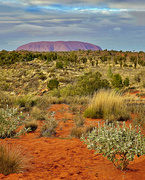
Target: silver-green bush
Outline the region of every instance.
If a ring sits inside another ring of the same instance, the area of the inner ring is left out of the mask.
[[[26,120],[27,122],[27,116],[23,116],[23,114],[22,113],[18,113],[17,109],[13,108],[9,108],[8,105],[6,109],[2,108],[0,110],[0,138],[4,139],[5,138],[9,138],[14,136],[18,136],[25,133],[26,132],[30,130],[25,128],[24,128],[19,131],[16,132],[16,131],[20,125],[22,125]]]
[[[53,111],[50,118],[46,117],[45,119],[45,123],[44,124],[41,128],[40,136],[47,137],[51,137],[51,136],[56,134],[56,128],[58,124],[59,123],[55,120],[54,116],[54,112]]]
[[[114,124],[109,124],[109,126],[106,122],[103,126],[98,125],[98,128],[95,128],[86,138],[82,136],[82,140],[87,144],[89,149],[95,149],[96,153],[100,153],[105,157],[111,161],[115,166],[116,167],[122,170],[126,169],[129,163],[129,161],[133,161],[135,156],[135,155],[140,156],[145,154],[145,137],[141,134],[141,130],[140,127],[136,128],[133,128],[130,124],[129,128],[125,126],[125,121],[121,127],[118,122],[116,127]]]

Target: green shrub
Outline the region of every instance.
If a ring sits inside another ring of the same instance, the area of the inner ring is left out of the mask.
[[[99,93],[94,94],[93,98],[92,98],[88,107],[84,112],[84,116],[86,117],[95,118],[101,118],[108,119],[109,123],[110,121],[123,120],[127,120],[130,116],[130,114],[127,109],[127,104],[125,103],[125,99],[118,93],[112,90],[101,90],[97,92]]]
[[[116,88],[122,88],[122,78],[120,74],[114,74],[111,81],[113,87]]]
[[[99,89],[104,88],[108,89],[109,87],[110,89],[110,85],[109,82],[105,79],[101,79],[102,75],[98,72],[92,73],[93,72],[89,72],[82,76],[78,77],[77,82],[76,84],[68,85],[64,88],[60,90],[61,97],[62,96],[73,96],[77,95],[81,96],[88,95],[92,94]]]
[[[23,156],[22,153],[21,149],[17,147],[8,145],[6,144],[0,144],[0,173],[5,174],[3,175],[8,175],[12,173],[18,173],[23,169],[25,168],[26,164],[26,157]]]
[[[47,83],[47,87],[51,90],[55,89],[53,88],[58,88],[59,84],[59,83],[56,79],[52,79],[48,82],[50,83]]]
[[[77,86],[76,90],[81,93],[78,94],[88,95],[92,94],[99,89],[104,88],[109,88],[110,86],[109,87],[109,82],[105,79],[101,79],[102,75],[98,72],[94,73],[91,72],[87,73],[83,76],[79,77],[77,81]]]
[[[110,65],[108,71],[107,76],[110,78],[112,78],[113,75],[112,70]]]
[[[56,62],[56,68],[59,69],[63,69],[63,63],[61,62]]]
[[[99,127],[94,129],[88,136],[86,140],[84,136],[83,135],[82,140],[87,144],[88,144],[87,148],[96,150],[96,153],[100,153],[105,157],[111,161],[115,166],[116,167],[121,169],[122,170],[126,169],[129,164],[129,161],[133,161],[134,160],[134,156],[137,155],[138,157],[144,155],[145,153],[145,138],[142,134],[141,136],[141,132],[140,128],[134,128],[130,125],[129,129],[126,126],[124,121],[122,128],[120,126],[118,122],[117,124],[117,128],[115,125],[111,124],[108,125],[107,123],[103,126],[99,126]]]
[[[25,128],[17,132],[16,131],[19,127],[21,125],[26,121],[28,120],[27,117],[22,115],[22,113],[18,113],[17,110],[17,109],[7,107],[6,109],[1,108],[0,111],[0,125],[1,123],[0,130],[0,138],[4,139],[5,138],[10,138],[14,136],[15,136],[15,137],[25,133],[26,132],[30,130]]]
[[[124,83],[123,83],[126,87],[129,86],[129,78],[127,78],[129,77],[125,78]]]

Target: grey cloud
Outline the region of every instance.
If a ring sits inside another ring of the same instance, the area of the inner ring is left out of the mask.
[[[112,30],[116,31],[120,31],[122,29],[120,27],[116,27]]]
[[[68,6],[75,7],[82,4],[87,7],[83,9],[56,9],[51,9],[43,7],[40,8],[35,6],[37,2],[34,0],[24,1],[20,0],[16,7],[9,4],[1,4],[0,9],[0,34],[1,40],[0,49],[6,48],[9,49],[16,49],[20,45],[27,43],[31,41],[53,40],[74,40],[87,41],[91,43],[97,44],[106,49],[127,49],[131,48],[135,49],[135,44],[140,48],[140,42],[142,42],[142,48],[145,47],[145,43],[142,40],[145,34],[144,29],[145,24],[144,19],[145,16],[144,11],[109,11],[105,9],[103,10],[90,10],[88,7],[94,4],[96,7],[102,3],[108,2],[107,0],[101,1],[92,0],[74,1],[63,0],[61,3],[67,4]],[[44,1],[42,0],[41,3],[51,3],[55,4],[60,3],[59,1]],[[117,1],[111,1],[110,8]],[[125,5],[125,1],[121,1],[124,3]],[[20,4],[21,1],[24,4]],[[31,3],[34,6],[30,6]]]
[[[41,0],[23,0],[23,2],[24,2],[31,5],[42,6],[58,5],[75,7],[81,6],[82,7],[88,6],[93,7],[104,7],[113,8],[134,9],[145,9],[145,4],[144,0],[137,0],[139,1],[133,0],[60,0]]]
[[[135,25],[140,26],[145,26],[145,11],[133,11],[129,13],[133,16],[131,17],[135,17],[134,18]]]

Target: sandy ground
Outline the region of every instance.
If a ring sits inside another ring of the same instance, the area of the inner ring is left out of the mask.
[[[28,157],[29,161],[26,169],[18,174],[11,174],[7,176],[0,174],[0,179],[7,180],[55,180],[59,180],[63,179],[68,180],[127,180],[141,180],[145,179],[145,156],[135,157],[135,160],[129,163],[128,170],[123,171],[116,169],[110,161],[105,158],[100,154],[94,154],[94,150],[88,150],[86,145],[79,139],[70,137],[70,131],[74,124],[72,119],[74,115],[69,111],[69,107],[66,105],[52,105],[48,111],[56,111],[56,120],[60,120],[67,117],[68,120],[66,122],[60,121],[57,131],[56,137],[48,138],[40,137],[40,128],[43,122],[39,122],[39,128],[35,131],[20,137],[19,139],[8,139],[0,140],[2,142],[6,142],[9,144],[16,145],[20,146],[24,155]],[[92,123],[96,123],[102,120],[93,119],[86,119],[86,125]],[[63,112],[61,111],[63,106]]]

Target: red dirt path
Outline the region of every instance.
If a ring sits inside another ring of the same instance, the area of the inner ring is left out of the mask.
[[[134,161],[130,162],[129,169],[125,171],[117,170],[110,161],[105,158],[100,154],[94,154],[94,150],[88,150],[86,146],[83,142],[78,139],[74,138],[70,138],[69,134],[71,129],[74,125],[72,119],[73,116],[69,109],[67,105],[53,105],[49,110],[56,112],[56,120],[62,120],[63,117],[67,115],[68,120],[64,123],[65,122],[60,121],[57,131],[56,137],[50,138],[39,137],[40,131],[41,121],[39,127],[36,132],[27,134],[19,139],[5,139],[0,141],[15,145],[20,145],[23,151],[23,154],[30,157],[29,166],[22,172],[18,174],[11,174],[7,176],[0,174],[0,179],[7,180],[54,180],[62,180],[60,179],[69,180],[123,180],[141,180],[145,179],[145,155],[138,158],[136,157]],[[93,123],[95,123],[99,120],[86,119],[86,124]],[[63,106],[63,112],[60,111]]]

